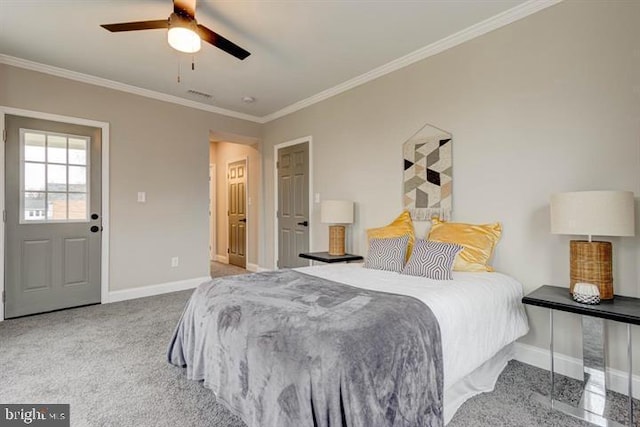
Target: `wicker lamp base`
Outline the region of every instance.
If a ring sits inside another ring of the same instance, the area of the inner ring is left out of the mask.
[[[329,249],[328,251],[329,255],[340,256],[345,255],[345,226],[339,225],[333,225],[329,227]]]
[[[613,299],[614,295],[613,288],[612,265],[612,244],[609,242],[591,241],[593,242],[572,240],[570,243],[570,291],[573,295],[573,290],[576,283],[582,282],[594,284],[599,288],[601,300],[608,300]]]

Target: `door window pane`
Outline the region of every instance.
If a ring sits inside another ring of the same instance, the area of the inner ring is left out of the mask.
[[[52,135],[48,135],[47,140],[47,161],[51,163],[67,163],[67,138],[64,136]]]
[[[52,193],[48,193],[47,210],[47,220],[67,220],[67,193]]]
[[[47,190],[57,192],[67,192],[67,166],[61,165],[48,165],[47,172]]]
[[[90,179],[89,172],[90,138],[84,137],[20,129],[22,149],[21,172],[21,223],[50,222],[89,222]]]
[[[87,153],[87,141],[84,139],[69,138],[68,142],[69,146],[68,156],[69,160],[69,164],[86,165]]]
[[[83,193],[69,193],[68,196],[68,219],[73,220],[83,219],[87,218],[87,213],[88,209],[87,204],[87,194]]]
[[[24,149],[24,157],[25,161],[32,161],[45,162],[45,135],[43,134],[27,132],[24,136],[25,140]]]
[[[39,163],[30,163],[28,162],[24,164],[24,189],[27,191],[45,191],[45,164]]]
[[[87,182],[87,171],[86,167],[82,166],[69,166],[69,185],[68,192],[87,192],[86,180]]]
[[[23,210],[23,219],[26,221],[40,221],[44,220],[45,216],[45,192],[27,192],[25,194]]]

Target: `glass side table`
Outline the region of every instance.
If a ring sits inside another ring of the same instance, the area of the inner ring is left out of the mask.
[[[567,287],[561,287],[544,285],[525,296],[522,301],[525,304],[548,308],[550,313],[550,369],[551,393],[547,397],[535,392],[533,397],[540,402],[548,405],[557,410],[600,426],[615,427],[622,425],[605,417],[607,383],[605,357],[607,343],[604,334],[604,320],[611,320],[627,324],[628,390],[628,404],[629,426],[634,426],[633,416],[632,371],[632,352],[631,325],[640,325],[640,298],[617,296],[612,300],[603,301],[597,305],[582,304],[573,300]],[[553,310],[568,312],[582,315],[583,356],[584,389],[578,407],[573,405],[554,399],[554,361],[553,338]]]
[[[363,257],[359,255],[348,254],[342,255],[331,255],[327,252],[312,252],[310,253],[300,253],[298,257],[302,258],[325,263],[346,263],[362,261]]]

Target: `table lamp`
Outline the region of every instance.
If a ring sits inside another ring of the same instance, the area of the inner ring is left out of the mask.
[[[320,217],[321,223],[333,224],[329,226],[329,255],[341,256],[345,255],[345,226],[342,224],[349,224],[353,223],[354,215],[354,203],[350,201],[336,200],[326,200],[321,203],[321,213]]]
[[[605,300],[613,299],[612,255],[612,246],[611,242],[593,241],[591,236],[634,236],[634,196],[632,192],[624,191],[583,191],[552,194],[550,203],[551,229],[552,234],[583,235],[588,236],[588,240],[570,240],[570,291],[572,295],[575,284],[581,282],[595,284],[600,290],[600,299]]]

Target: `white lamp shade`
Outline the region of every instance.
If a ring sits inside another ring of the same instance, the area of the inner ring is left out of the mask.
[[[634,196],[632,192],[624,191],[583,191],[579,192],[556,193],[551,196],[550,206],[551,220],[551,233],[556,234],[599,236],[634,236],[635,232],[634,203]]]
[[[350,201],[336,200],[326,200],[321,203],[321,213],[320,217],[321,223],[336,224],[349,224],[353,223],[354,215],[354,203]]]

